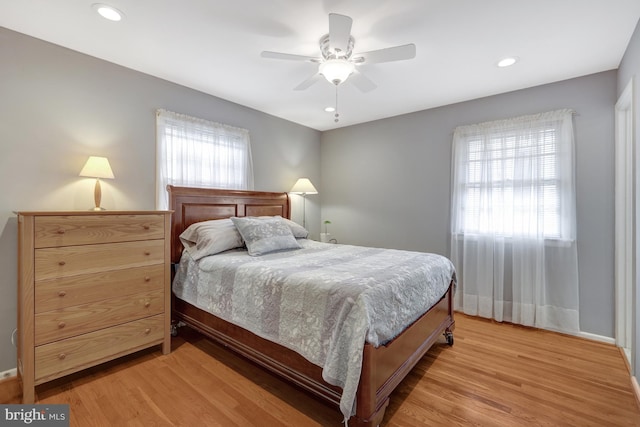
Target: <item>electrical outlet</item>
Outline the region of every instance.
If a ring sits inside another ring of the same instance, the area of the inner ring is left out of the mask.
[[[16,376],[17,374],[17,369],[15,368],[2,372],[0,372],[0,380],[1,380]]]

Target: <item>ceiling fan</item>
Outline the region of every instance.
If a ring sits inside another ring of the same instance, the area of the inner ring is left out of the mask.
[[[265,51],[261,52],[262,57],[266,58],[313,62],[319,64],[318,72],[307,79],[294,88],[294,90],[305,90],[323,77],[336,86],[348,80],[364,93],[376,88],[376,84],[356,69],[357,65],[388,62],[415,58],[416,48],[414,44],[409,44],[354,54],[353,50],[356,40],[351,36],[352,18],[332,12],[329,16],[329,33],[321,37],[319,41],[321,57],[311,57],[302,55]]]

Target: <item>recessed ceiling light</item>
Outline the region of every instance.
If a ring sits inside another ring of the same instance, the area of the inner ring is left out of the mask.
[[[105,4],[101,4],[95,3],[92,7],[104,18],[111,21],[119,21],[123,18],[124,14],[117,9],[111,6]]]
[[[326,112],[333,112],[335,111],[335,107],[334,107],[328,106],[330,107],[327,107],[323,110]]]
[[[518,60],[518,57],[506,57],[502,59],[497,63],[497,66],[502,68],[511,66],[515,64]]]

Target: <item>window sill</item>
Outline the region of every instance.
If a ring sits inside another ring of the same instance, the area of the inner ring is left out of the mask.
[[[503,236],[487,234],[473,234],[455,233],[451,237],[459,241],[463,240],[477,241],[485,239],[492,239],[502,241],[508,244],[514,243],[514,240],[521,241],[536,241],[541,239],[523,236]],[[545,246],[554,247],[568,247],[574,245],[577,241],[574,239],[550,238],[543,238]]]

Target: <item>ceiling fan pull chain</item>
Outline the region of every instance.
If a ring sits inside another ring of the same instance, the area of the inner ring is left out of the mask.
[[[336,83],[335,87],[336,91],[335,100],[335,115],[334,113],[335,118],[334,120],[337,124],[339,121],[338,102],[338,86]]]

